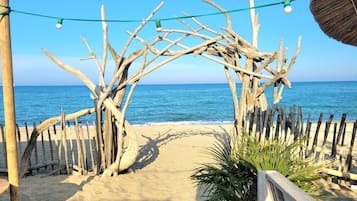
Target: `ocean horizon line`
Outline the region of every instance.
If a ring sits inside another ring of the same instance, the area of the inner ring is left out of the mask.
[[[139,81],[138,85],[184,85],[208,85],[213,84],[211,85],[218,84],[228,84],[228,82],[187,82],[167,83],[140,83]],[[17,84],[15,85],[14,83],[14,87],[51,87],[74,86],[87,86],[84,84],[68,84],[62,83],[64,84]],[[330,83],[357,82],[357,80],[311,80],[307,81],[291,81],[291,83]],[[236,82],[236,84],[241,84],[241,82]],[[1,88],[4,85],[0,85]]]

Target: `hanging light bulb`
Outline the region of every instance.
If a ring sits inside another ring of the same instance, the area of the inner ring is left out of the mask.
[[[155,22],[156,26],[156,30],[159,32],[162,31],[161,22],[160,20],[156,20]]]
[[[286,14],[290,14],[292,12],[291,1],[292,0],[284,0],[284,4],[283,2],[284,6],[284,13]]]
[[[57,29],[61,29],[63,24],[63,18],[58,18],[58,20],[56,26]]]

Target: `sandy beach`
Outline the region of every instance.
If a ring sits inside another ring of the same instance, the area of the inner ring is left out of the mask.
[[[227,133],[231,126],[207,125],[161,125],[159,126],[135,126],[138,138],[140,153],[137,162],[132,168],[131,172],[116,177],[104,178],[96,176],[79,176],[75,175],[47,176],[30,176],[20,180],[22,200],[34,201],[37,200],[143,200],[201,200],[197,187],[189,177],[199,165],[210,161],[205,151],[217,141],[222,139]],[[9,200],[9,193],[5,193],[0,200]]]
[[[136,201],[153,200],[162,201],[203,200],[202,194],[190,177],[194,171],[200,164],[212,161],[207,154],[206,149],[215,143],[224,139],[232,127],[228,125],[161,125],[159,126],[135,126],[138,138],[140,153],[137,161],[128,173],[122,174],[117,177],[81,176],[75,175],[45,176],[42,175],[32,176],[21,179],[20,188],[21,196],[22,200],[29,201],[46,200],[50,201],[55,200],[59,201],[66,200],[125,200]],[[322,185],[337,196],[336,200],[357,200],[356,193],[346,189],[342,189],[336,185],[329,185],[322,182]],[[9,193],[7,192],[0,197],[0,200],[9,200]]]

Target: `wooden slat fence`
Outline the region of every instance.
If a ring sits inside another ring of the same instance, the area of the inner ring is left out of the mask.
[[[250,134],[255,135],[261,139],[280,139],[287,142],[295,140],[301,137],[307,137],[302,145],[299,154],[300,158],[312,158],[315,163],[327,161],[334,161],[324,169],[329,174],[338,178],[356,180],[357,176],[356,158],[354,154],[356,150],[354,144],[357,128],[357,120],[354,122],[348,122],[346,113],[342,115],[341,119],[334,120],[334,115],[328,115],[324,121],[324,116],[321,112],[317,121],[313,121],[310,115],[304,119],[303,116],[302,108],[293,106],[289,108],[275,106],[264,111],[257,107],[253,112],[247,114],[244,124],[245,130]],[[32,175],[37,174],[70,174],[74,173],[83,174],[91,173],[96,174],[97,168],[95,165],[98,157],[102,155],[104,151],[98,152],[98,150],[104,150],[102,146],[104,138],[97,140],[95,130],[96,130],[95,123],[91,126],[87,123],[78,122],[76,119],[74,122],[62,122],[49,128],[38,137],[36,145],[30,159],[29,164],[28,174]],[[24,150],[29,140],[34,124],[30,127],[26,122],[22,125],[17,127],[18,152],[19,157],[22,156]],[[0,159],[0,173],[7,173],[4,127],[0,124]],[[97,142],[101,143],[99,146]]]
[[[334,179],[354,182],[357,181],[357,173],[356,156],[355,140],[357,128],[357,121],[347,121],[347,116],[344,112],[340,119],[335,119],[334,115],[325,116],[321,112],[317,121],[313,122],[310,115],[304,120],[301,106],[297,108],[294,106],[290,107],[288,114],[286,108],[275,106],[264,111],[259,108],[255,108],[253,112],[247,114],[244,123],[244,129],[250,135],[254,135],[261,139],[275,140],[279,139],[288,143],[304,136],[304,144],[301,145],[299,154],[300,158],[306,158],[311,159],[313,163],[325,163],[324,172],[331,176],[329,179]]]
[[[63,122],[59,125],[53,125],[52,127],[48,128],[46,132],[42,132],[38,138],[36,145],[31,155],[29,162],[28,175],[45,174],[49,175],[54,174],[68,174],[77,173],[83,175],[90,173],[96,173],[95,158],[98,146],[96,145],[95,125],[90,126],[89,123],[83,124],[77,121],[73,122]],[[30,128],[27,123],[23,123],[25,125],[16,127],[18,155],[19,157],[19,163],[24,150],[28,143],[32,131],[35,126],[35,124]],[[6,153],[4,129],[3,125],[0,125],[0,157],[0,173],[7,174]]]

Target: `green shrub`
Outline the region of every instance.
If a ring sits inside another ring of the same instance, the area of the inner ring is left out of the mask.
[[[260,141],[255,137],[244,134],[241,140],[233,139],[230,142],[226,141],[215,146],[209,150],[209,154],[216,161],[211,164],[205,164],[198,168],[191,178],[195,180],[204,189],[203,193],[207,200],[256,200],[257,182],[257,170],[276,170],[312,196],[317,197],[321,194],[317,186],[312,183],[312,181],[322,178],[319,172],[322,166],[314,166],[308,163],[309,162],[298,157],[301,144],[299,140],[289,144],[279,140],[268,141],[266,140]]]
[[[240,200],[256,200],[256,193],[257,173],[253,166],[243,161],[235,160],[232,156],[230,143],[225,142],[225,143],[215,145],[213,148],[209,149],[209,153],[215,161],[215,163],[202,165],[202,167],[198,168],[195,173],[190,177],[193,179],[204,189],[203,194],[207,201]]]

